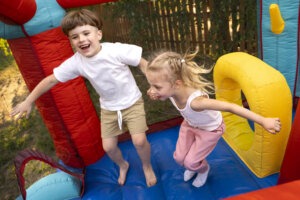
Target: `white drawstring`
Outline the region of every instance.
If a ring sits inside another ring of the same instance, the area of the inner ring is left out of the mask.
[[[118,117],[118,121],[119,129],[122,130],[122,114],[120,110],[118,110],[117,113]]]

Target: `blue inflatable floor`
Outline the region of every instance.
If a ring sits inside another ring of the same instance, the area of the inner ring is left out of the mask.
[[[127,175],[127,179],[125,185],[121,186],[117,184],[118,174],[118,168],[106,155],[97,162],[87,167],[86,172],[85,192],[82,199],[87,200],[182,200],[195,200],[215,200],[275,185],[279,174],[275,174],[262,179],[258,178],[253,174],[247,168],[224,141],[222,138],[217,146],[207,159],[211,167],[206,184],[200,188],[196,188],[192,186],[191,181],[187,182],[183,182],[183,175],[184,169],[175,162],[173,158],[173,154],[178,136],[179,126],[147,135],[148,139],[151,144],[151,161],[159,183],[149,189],[146,185],[141,163],[136,151],[131,141],[123,142],[119,144],[124,157],[130,164],[130,168]]]

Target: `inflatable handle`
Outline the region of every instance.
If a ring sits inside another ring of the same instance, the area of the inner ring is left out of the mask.
[[[82,182],[81,191],[81,197],[84,191],[84,173],[75,173],[67,169],[58,163],[56,162],[50,157],[40,152],[32,150],[27,149],[22,151],[18,154],[14,160],[15,170],[17,178],[19,188],[22,196],[24,200],[26,200],[26,196],[25,181],[23,174],[25,167],[28,162],[32,160],[38,160],[46,163],[55,168],[62,170],[62,171],[67,173],[78,178]]]
[[[292,96],[290,90],[284,77],[281,73],[261,60],[249,54],[241,52],[234,52],[222,56],[218,59],[214,69],[214,79],[216,99],[233,103],[242,106],[242,93],[246,98],[247,102],[251,110],[256,113],[266,117],[277,117],[281,119],[282,128],[280,132],[276,135],[268,133],[264,128],[255,123],[253,129],[245,118],[240,117],[229,112],[222,112],[226,126],[226,130],[223,137],[227,143],[239,157],[255,175],[261,178],[278,172],[280,168],[291,127],[292,117]]]
[[[281,13],[278,5],[276,4],[271,4],[269,9],[270,15],[271,27],[271,31],[275,34],[281,34],[283,32],[285,25],[285,23],[281,15]]]

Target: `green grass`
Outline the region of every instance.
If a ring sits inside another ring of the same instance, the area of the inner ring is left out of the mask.
[[[46,128],[43,123],[41,118],[36,110],[32,112],[32,116],[27,120],[21,120],[17,123],[13,122],[8,122],[1,124],[0,145],[1,156],[0,158],[1,174],[0,179],[1,183],[0,192],[0,199],[14,199],[19,193],[17,182],[14,169],[13,161],[18,152],[28,148],[38,150],[47,154],[47,155],[54,156],[54,147],[51,139]],[[54,170],[50,166],[46,166],[41,163],[37,164],[30,162],[26,166],[24,175],[26,182],[27,186],[31,185],[35,181]]]
[[[17,154],[21,151],[28,148],[38,150],[54,158],[55,156],[53,143],[49,134],[38,111],[34,109],[29,119],[23,119],[16,122],[9,117],[9,113],[12,105],[24,99],[28,92],[24,87],[24,82],[15,64],[0,71],[0,89],[1,101],[0,137],[0,168],[1,172],[0,179],[1,184],[0,189],[0,200],[9,200],[14,199],[19,195],[19,191],[13,162]],[[26,166],[24,174],[27,187],[40,178],[54,171],[51,167],[44,163],[30,161]]]

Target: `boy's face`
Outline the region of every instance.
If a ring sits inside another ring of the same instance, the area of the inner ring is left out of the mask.
[[[91,57],[97,54],[101,49],[100,41],[102,37],[102,32],[95,27],[90,25],[85,25],[83,26],[78,26],[70,31],[69,32],[69,39],[72,45],[76,50],[79,53],[86,57]]]

